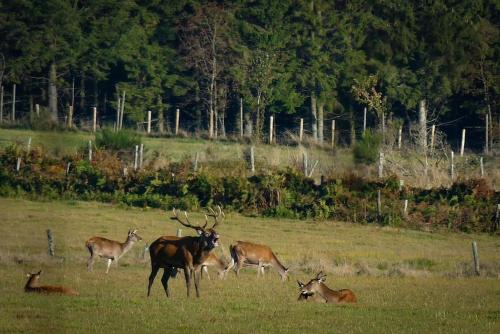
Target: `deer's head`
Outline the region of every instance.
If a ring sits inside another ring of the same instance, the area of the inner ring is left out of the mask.
[[[137,229],[132,229],[134,230],[129,230],[128,233],[127,237],[127,241],[137,242],[142,240],[142,236],[141,238],[137,233]]]
[[[184,214],[186,222],[182,221],[182,220],[179,216],[179,212],[174,207],[173,212],[174,216],[170,219],[176,220],[184,226],[191,228],[195,230],[199,236],[200,241],[204,250],[210,250],[218,246],[219,236],[215,229],[218,224],[222,221],[225,216],[220,206],[218,206],[218,212],[215,212],[213,209],[209,208],[209,212],[205,215],[205,223],[203,226],[197,225],[192,225],[189,221],[188,215],[186,211],[184,211]],[[215,221],[211,228],[207,228],[208,222],[208,217],[212,217]]]
[[[301,281],[297,281],[300,289],[300,294],[308,296],[312,295],[318,292],[322,283],[326,282],[326,275],[324,274],[320,271],[315,278],[311,279],[307,284],[302,283]]]

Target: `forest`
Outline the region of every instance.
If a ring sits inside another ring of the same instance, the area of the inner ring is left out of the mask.
[[[428,1],[346,0],[342,1],[304,0],[263,1],[259,0],[219,1],[180,0],[176,1],[48,0],[0,1],[0,83],[2,91],[2,122],[41,126],[42,120],[33,118],[35,105],[40,104],[45,126],[60,126],[67,121],[69,106],[73,111],[72,126],[82,127],[91,117],[91,108],[97,107],[100,124],[115,126],[118,106],[124,110],[123,123],[130,128],[143,128],[148,109],[152,112],[154,131],[161,134],[171,131],[175,109],[181,109],[184,129],[189,132],[205,133],[210,137],[227,137],[238,133],[243,120],[245,135],[261,141],[267,130],[268,117],[273,116],[279,133],[298,127],[298,118],[304,118],[306,133],[320,143],[328,137],[330,121],[336,119],[343,143],[348,144],[359,138],[366,107],[369,127],[402,127],[410,133],[417,125],[422,108],[426,113],[425,123],[438,125],[451,141],[459,141],[460,129],[467,128],[472,138],[471,149],[483,150],[485,122],[498,123],[500,48],[499,40],[500,4],[492,0]]]

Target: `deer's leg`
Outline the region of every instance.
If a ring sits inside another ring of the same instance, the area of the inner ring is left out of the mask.
[[[201,297],[200,296],[199,289],[200,277],[200,273],[197,273],[197,270],[192,269],[192,272],[194,276],[194,280],[196,293],[197,298]]]
[[[191,268],[187,267],[184,267],[184,271],[186,284],[187,290],[187,294],[188,298],[190,296],[191,280],[191,276],[190,274]]]
[[[109,271],[109,269],[113,260],[112,259],[108,259],[107,266],[106,275]]]
[[[207,266],[202,266],[201,268],[203,269],[200,271],[201,275],[201,277],[203,276],[203,272],[205,272],[207,276],[207,279],[210,280],[211,280],[209,273],[208,268]]]
[[[257,277],[259,277],[261,273],[261,269],[263,268],[261,260],[259,260],[257,266]]]
[[[168,281],[171,276],[174,269],[173,267],[168,267],[164,269],[164,271],[161,280],[163,286],[167,297],[170,297],[170,291],[168,285]]]
[[[94,258],[95,260],[93,253],[91,253],[91,255],[88,260],[87,263],[87,270],[89,271],[93,271]]]
[[[236,267],[236,275],[239,276],[239,272],[243,266],[243,261],[242,259],[238,257]]]
[[[152,269],[151,273],[149,277],[148,290],[147,296],[148,296],[149,298],[150,294],[151,287],[158,272],[158,271],[160,268],[159,266],[152,264]]]

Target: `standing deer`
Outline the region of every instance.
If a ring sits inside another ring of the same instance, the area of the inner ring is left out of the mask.
[[[206,229],[208,222],[207,214],[205,217],[205,226],[192,225],[189,221],[188,214],[184,212],[186,222],[182,221],[178,214],[178,210],[173,209],[173,216],[170,218],[177,221],[184,226],[194,229],[199,236],[188,236],[184,237],[168,236],[163,236],[154,241],[149,247],[152,269],[149,278],[148,291],[147,295],[150,297],[151,287],[160,268],[164,269],[163,275],[161,281],[167,297],[170,296],[168,281],[175,272],[177,268],[184,269],[187,291],[187,296],[190,297],[191,281],[191,276],[194,276],[194,280],[196,292],[196,296],[199,297],[199,282],[200,276],[199,272],[203,264],[208,258],[212,250],[218,246],[219,236],[215,229],[216,227],[225,216],[219,205],[217,214],[212,208],[208,216],[214,218],[215,222],[211,228]]]
[[[39,286],[39,279],[42,272],[41,270],[37,273],[27,273],[28,280],[24,288],[25,292],[30,293],[34,292],[35,293],[55,294],[74,295],[80,295],[77,291],[71,288],[62,286]]]
[[[282,265],[273,252],[270,247],[243,241],[238,241],[235,245],[230,245],[230,251],[232,260],[230,267],[236,263],[236,268],[235,268],[237,276],[239,276],[239,272],[243,266],[257,266],[257,276],[263,273],[264,267],[271,266],[275,268],[280,275],[282,280],[287,280],[288,269]]]
[[[321,272],[319,272],[316,277],[310,280],[307,284],[297,281],[300,288],[300,294],[298,300],[306,300],[311,297],[315,295],[319,295],[327,303],[356,303],[357,299],[353,292],[349,289],[333,290],[327,287],[324,283],[326,279],[326,275]]]
[[[107,274],[112,263],[114,260],[116,264],[118,264],[118,260],[127,252],[132,248],[135,243],[143,239],[137,234],[137,230],[129,230],[126,241],[123,243],[117,241],[111,240],[105,238],[94,236],[87,240],[85,244],[90,253],[90,257],[87,263],[87,267],[89,271],[93,271],[93,264],[96,256],[99,256],[108,259],[106,273]]]

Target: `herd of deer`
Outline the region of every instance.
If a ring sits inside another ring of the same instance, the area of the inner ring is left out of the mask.
[[[205,222],[203,226],[190,224],[187,212],[184,212],[185,221],[179,216],[179,212],[174,209],[172,219],[177,221],[184,226],[195,230],[198,235],[185,237],[169,236],[163,236],[154,241],[149,247],[151,262],[151,271],[148,284],[147,294],[148,298],[151,293],[151,288],[159,269],[164,268],[161,282],[168,298],[170,294],[168,282],[171,277],[175,277],[178,269],[183,269],[186,283],[188,298],[191,290],[191,278],[193,278],[197,297],[200,297],[199,286],[202,271],[208,266],[215,266],[219,272],[219,277],[223,278],[228,271],[233,267],[238,277],[241,269],[246,266],[256,267],[258,276],[264,273],[264,267],[273,267],[279,274],[282,280],[288,279],[288,269],[282,265],[269,246],[240,241],[230,247],[231,260],[227,265],[212,252],[219,243],[219,235],[215,229],[220,222],[225,216],[219,205],[217,212],[210,208],[205,217]],[[92,271],[94,261],[97,256],[107,259],[107,266],[106,273],[108,273],[112,263],[117,261],[138,242],[142,240],[135,230],[129,230],[126,241],[124,243],[100,237],[93,237],[88,239],[85,245],[90,254],[87,264],[88,271]],[[326,275],[319,271],[316,277],[310,280],[307,284],[297,281],[300,289],[298,301],[314,300],[329,303],[355,303],[358,299],[350,289],[333,290],[324,285]],[[39,286],[38,281],[42,270],[37,273],[29,273],[25,288],[25,292],[31,292],[53,294],[78,295],[78,292],[71,288],[60,286]],[[211,228],[207,228],[209,216],[215,220]]]

